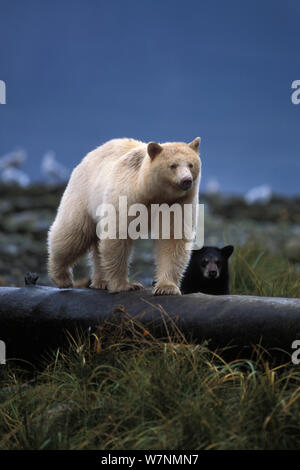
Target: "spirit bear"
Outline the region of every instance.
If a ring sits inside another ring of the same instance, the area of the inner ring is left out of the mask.
[[[118,214],[120,196],[126,196],[128,207],[132,204],[142,204],[149,208],[154,204],[166,204],[169,208],[175,203],[182,205],[189,204],[195,207],[198,202],[198,194],[201,175],[201,161],[199,155],[200,137],[190,143],[170,142],[160,144],[153,142],[148,143],[126,138],[111,140],[89,153],[73,171],[60,203],[55,220],[49,231],[48,238],[48,269],[50,277],[59,288],[68,288],[73,286],[72,267],[78,258],[90,250],[92,266],[91,288],[107,289],[110,293],[138,289],[143,287],[140,283],[129,281],[128,276],[128,264],[132,242],[131,238],[100,239],[97,235],[98,209],[101,204],[112,204]],[[191,252],[187,248],[187,239],[183,233],[182,239],[177,239],[172,231],[170,238],[159,237],[155,242],[156,260],[156,277],[153,292],[156,295],[180,294],[180,284],[183,273],[189,261]],[[194,231],[198,218],[193,216],[192,223]],[[124,222],[129,223],[129,218]]]

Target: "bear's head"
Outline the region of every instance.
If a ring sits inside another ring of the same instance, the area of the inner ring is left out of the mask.
[[[192,262],[196,272],[203,278],[210,280],[214,280],[218,279],[224,275],[228,275],[228,261],[234,250],[234,248],[231,244],[220,249],[215,247],[204,246],[202,249],[193,251],[191,261]]]
[[[200,138],[198,137],[188,144],[177,142],[159,144],[155,142],[150,142],[147,147],[147,150],[151,163],[150,167],[151,171],[151,177],[153,185],[158,186],[163,190],[166,195],[168,194],[173,197],[181,197],[191,192],[199,181],[201,176],[201,161],[199,155]]]

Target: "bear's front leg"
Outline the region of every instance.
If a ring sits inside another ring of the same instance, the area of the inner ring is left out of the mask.
[[[131,282],[128,278],[128,265],[131,249],[132,242],[129,238],[125,240],[121,239],[104,239],[99,242],[99,248],[101,260],[101,266],[105,280],[107,283],[107,288],[109,292],[114,293],[124,291],[135,290],[143,288],[143,285],[138,282]]]
[[[91,283],[90,287],[96,289],[107,289],[107,282],[105,281],[103,277],[103,273],[101,267],[100,253],[98,245],[99,243],[100,242],[96,243],[92,246],[90,256],[92,268]]]
[[[187,240],[175,239],[161,239],[156,242],[157,269],[155,285],[153,289],[153,295],[182,295],[179,287],[183,273],[187,266],[190,256],[190,251],[186,249]]]

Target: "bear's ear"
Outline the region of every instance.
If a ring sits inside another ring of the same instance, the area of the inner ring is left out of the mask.
[[[232,254],[234,250],[234,247],[232,245],[228,245],[221,249],[222,253],[225,257],[225,258],[229,259],[229,258]]]
[[[163,151],[163,148],[158,143],[154,142],[150,142],[147,147],[147,150],[149,155],[152,160]]]
[[[193,141],[188,144],[190,148],[194,150],[196,152],[198,152],[201,140],[201,139],[202,138],[198,137],[193,140]]]

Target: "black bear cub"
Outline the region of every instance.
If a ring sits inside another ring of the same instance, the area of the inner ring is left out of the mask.
[[[196,293],[199,292],[212,295],[224,295],[229,294],[229,266],[228,261],[233,252],[234,248],[231,244],[222,248],[205,246],[199,250],[193,250],[189,264],[181,283],[181,290],[182,294]]]

